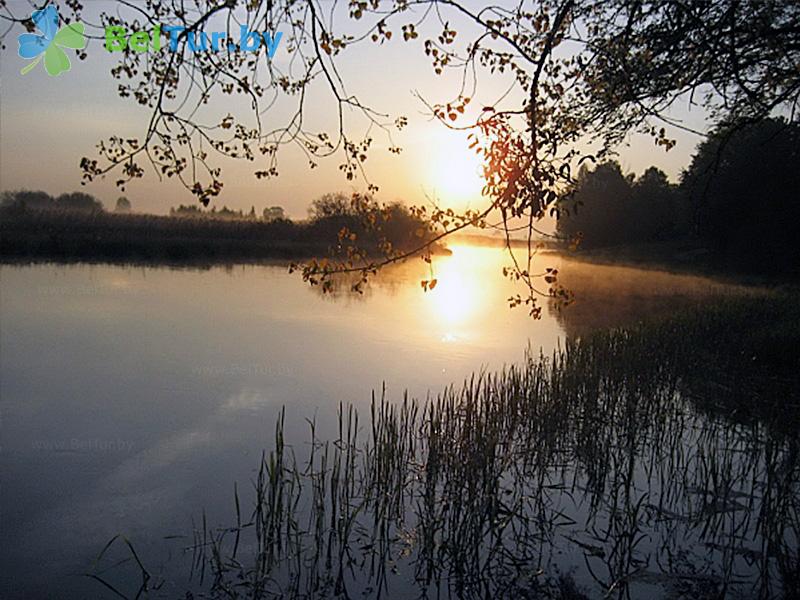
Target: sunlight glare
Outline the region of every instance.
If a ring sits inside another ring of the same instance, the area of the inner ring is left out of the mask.
[[[475,206],[480,199],[484,183],[481,159],[474,151],[469,149],[469,144],[465,135],[455,132],[439,133],[433,155],[429,157],[428,167],[431,171],[429,177],[431,181],[434,195],[444,208],[464,209],[469,206]]]
[[[452,343],[465,337],[464,332],[470,328],[470,322],[476,318],[485,304],[485,293],[475,272],[476,253],[472,248],[465,246],[452,246],[453,255],[435,261],[435,274],[437,281],[436,288],[426,293],[426,297],[436,323],[442,326],[441,341]]]

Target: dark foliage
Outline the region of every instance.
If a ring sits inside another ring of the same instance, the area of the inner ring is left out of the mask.
[[[331,217],[338,217],[355,214],[351,205],[350,196],[340,192],[335,193],[327,193],[319,198],[314,200],[308,210],[310,219],[315,220],[319,220]]]
[[[74,192],[62,194],[55,199],[55,207],[60,210],[91,212],[102,212],[104,208],[101,202],[91,195],[83,192]]]
[[[700,146],[690,166],[682,176],[682,187],[694,207],[698,234],[709,242],[719,261],[731,268],[745,271],[800,274],[800,247],[797,242],[800,236],[800,125],[788,123],[781,119],[770,119],[757,124],[723,127],[716,131]]]
[[[110,213],[96,211],[32,209],[24,202],[10,201],[0,208],[0,256],[13,259],[45,258],[59,260],[158,261],[210,263],[219,260],[255,260],[271,258],[296,258],[334,254],[341,251],[342,241],[339,234],[344,227],[357,235],[364,249],[377,251],[378,237],[364,228],[361,216],[343,215],[297,223],[286,219],[262,220],[242,215],[235,219],[226,213],[239,214],[234,212],[188,210],[184,212],[198,218],[182,218],[180,209],[171,216]],[[389,218],[381,227],[381,240],[388,240],[395,248],[406,249],[418,242],[419,224],[401,204],[385,208]],[[23,198],[39,198],[38,193],[23,192]]]
[[[558,224],[559,233],[571,238],[581,234],[585,247],[596,247],[672,239],[686,233],[688,229],[688,210],[685,200],[679,195],[676,187],[668,182],[666,174],[652,166],[636,181],[633,175],[624,175],[617,162],[601,163],[593,172],[584,167],[579,173],[569,213],[563,215]]]
[[[682,174],[680,187],[670,184],[663,172],[651,166],[638,180],[623,173],[616,162],[601,163],[593,172],[583,167],[578,176],[569,213],[562,217],[557,226],[560,234],[571,237],[581,235],[583,247],[592,248],[684,239],[690,237],[712,251],[715,265],[723,270],[768,275],[798,275],[800,271],[800,247],[796,242],[800,235],[800,124],[791,124],[779,117],[754,123],[742,121],[717,129],[700,145],[687,170]]]
[[[18,210],[58,210],[92,212],[102,212],[104,208],[101,202],[92,195],[82,192],[65,193],[55,198],[42,191],[35,191],[22,190],[11,192],[4,192],[0,200],[0,207],[7,208],[14,208]]]

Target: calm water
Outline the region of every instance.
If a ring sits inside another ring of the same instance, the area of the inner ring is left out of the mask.
[[[482,369],[490,371],[521,360],[526,346],[550,352],[565,333],[579,334],[598,326],[623,324],[657,311],[666,312],[716,293],[745,293],[741,290],[697,278],[623,268],[572,264],[552,255],[541,263],[558,267],[581,301],[563,314],[546,307],[542,321],[531,321],[522,309],[508,310],[506,300],[516,289],[498,273],[507,260],[500,249],[463,247],[435,261],[436,290],[423,294],[418,281],[427,277],[427,266],[418,261],[382,274],[360,298],[341,293],[324,297],[280,266],[217,267],[206,270],[85,265],[3,266],[0,340],[2,413],[2,597],[25,597],[49,591],[52,597],[102,597],[102,587],[80,576],[106,542],[118,532],[130,537],[144,556],[162,556],[164,535],[184,533],[204,508],[211,523],[229,523],[234,481],[247,488],[254,475],[262,449],[271,446],[276,415],[285,406],[287,436],[298,441],[307,439],[308,419],[315,419],[319,437],[332,436],[339,402],[368,407],[372,391],[385,384],[390,401],[401,400],[404,391],[421,398]]]

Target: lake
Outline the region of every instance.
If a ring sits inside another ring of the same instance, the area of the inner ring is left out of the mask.
[[[169,543],[163,537],[186,534],[204,511],[209,525],[231,524],[235,482],[240,490],[251,490],[263,450],[273,448],[276,418],[284,407],[286,440],[302,451],[312,419],[319,439],[337,436],[339,404],[352,404],[367,417],[373,391],[398,404],[405,394],[422,399],[479,372],[489,373],[523,360],[526,348],[549,355],[569,335],[578,336],[600,327],[623,325],[707,301],[711,297],[759,292],[698,277],[623,267],[585,265],[557,255],[541,256],[541,265],[559,268],[563,283],[577,292],[577,304],[559,312],[543,300],[543,319],[532,321],[524,309],[508,309],[507,297],[519,291],[499,274],[508,259],[499,249],[455,245],[452,255],[434,259],[435,290],[423,293],[418,281],[430,278],[427,265],[418,260],[386,271],[373,280],[362,296],[339,291],[324,296],[281,265],[216,266],[205,269],[96,265],[3,265],[0,333],[2,424],[3,597],[114,597],[97,582],[81,576],[113,535],[124,533],[154,570],[177,561],[186,543]],[[693,424],[681,443],[696,445],[703,435],[735,436],[735,431],[690,414]],[[179,595],[167,585],[165,595]]]

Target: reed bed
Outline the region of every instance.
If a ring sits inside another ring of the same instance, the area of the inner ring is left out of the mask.
[[[235,524],[221,528],[197,527],[188,545],[193,571],[187,587],[196,598],[394,598],[398,597],[517,598],[798,597],[800,593],[800,416],[796,357],[783,356],[800,341],[798,305],[791,296],[777,295],[767,300],[738,300],[657,323],[570,339],[550,356],[534,355],[497,373],[478,375],[423,402],[406,397],[391,403],[384,393],[374,394],[367,423],[352,406],[340,405],[337,438],[322,442],[310,421],[309,444],[289,444],[284,438],[284,412],[277,419],[272,450],[264,454],[245,505],[238,489],[234,494]],[[156,588],[152,580],[143,576],[141,593]]]

